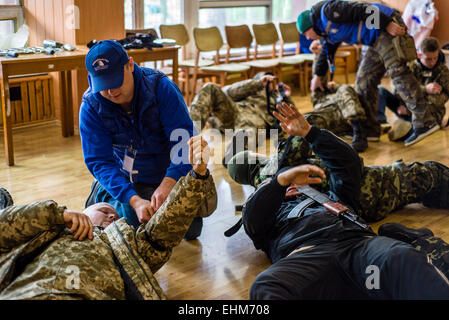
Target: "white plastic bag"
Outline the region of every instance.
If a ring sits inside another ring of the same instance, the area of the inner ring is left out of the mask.
[[[409,34],[413,37],[415,41],[415,45],[418,47],[422,41],[424,39],[430,35],[434,27],[435,23],[438,19],[438,12],[436,9],[432,0],[410,0],[407,5],[402,16],[405,23],[407,25]]]
[[[22,48],[26,46],[28,41],[29,35],[29,28],[28,26],[24,24],[19,29],[16,33],[5,35],[0,36],[0,49],[18,48]]]

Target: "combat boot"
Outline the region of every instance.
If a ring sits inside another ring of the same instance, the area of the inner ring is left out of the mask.
[[[353,130],[353,139],[351,145],[352,148],[358,152],[363,152],[368,148],[368,144],[366,136],[362,127],[359,120],[353,120],[351,122]]]
[[[237,154],[244,151],[248,150],[249,138],[248,133],[244,130],[239,130],[233,135],[231,143],[227,146],[227,147],[224,158],[222,159],[222,163],[225,168],[227,168],[227,165],[232,158]]]
[[[414,229],[405,227],[405,226],[398,223],[387,223],[380,226],[378,231],[378,235],[387,237],[405,242],[410,244],[414,241],[420,238],[425,237],[434,236],[433,232],[426,228]]]
[[[13,200],[9,192],[5,189],[4,188],[0,188],[0,210],[1,210],[13,205]]]

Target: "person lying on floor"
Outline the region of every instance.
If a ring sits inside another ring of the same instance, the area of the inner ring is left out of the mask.
[[[264,180],[244,205],[242,217],[245,231],[252,240],[256,249],[264,250],[273,265],[256,277],[250,291],[250,299],[444,299],[449,299],[449,283],[437,268],[422,254],[409,244],[386,237],[376,235],[358,214],[362,172],[362,164],[356,152],[346,143],[328,131],[311,126],[300,112],[292,105],[283,104],[274,115],[280,120],[282,128],[290,135],[302,137],[328,169],[328,175],[319,167],[308,164],[282,168],[273,176]],[[329,180],[329,190],[325,195],[308,186],[320,184],[327,176]],[[377,278],[371,281],[377,273]]]
[[[189,140],[190,161],[193,165],[193,170],[179,180],[164,203],[149,221],[138,228],[134,228],[123,218],[119,220],[117,212],[110,204],[101,203],[90,206],[82,213],[74,212],[52,201],[37,202],[22,206],[13,206],[11,199],[3,189],[3,205],[7,207],[0,211],[0,300],[23,299],[88,299],[111,300],[137,299],[159,300],[167,298],[153,275],[169,260],[173,248],[181,242],[195,217],[207,217],[216,209],[217,197],[214,181],[207,168],[210,147],[200,135]]]

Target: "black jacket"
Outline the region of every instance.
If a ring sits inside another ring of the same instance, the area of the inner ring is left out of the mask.
[[[301,200],[286,201],[284,198],[287,187],[282,187],[277,181],[277,176],[270,180],[266,180],[251,196],[246,203],[243,210],[243,223],[247,234],[253,241],[256,248],[265,251],[273,263],[286,256],[295,249],[304,245],[310,245],[334,241],[338,241],[363,235],[375,235],[371,231],[367,231],[351,222],[335,216],[320,205],[315,205],[306,209],[302,218],[286,219],[289,213]],[[328,131],[313,127],[305,139],[310,144],[312,149],[330,171],[330,190],[328,194],[330,198],[356,210],[359,208],[360,189],[362,166],[359,156],[349,145]]]

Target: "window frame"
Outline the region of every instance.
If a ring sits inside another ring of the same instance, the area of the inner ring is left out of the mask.
[[[25,23],[24,18],[23,0],[19,0],[19,4],[13,5],[0,5],[0,21],[5,21],[12,20],[14,24],[14,32],[17,32],[21,26]]]
[[[18,30],[17,17],[0,17],[0,21],[13,21],[14,25],[14,32],[17,32]]]
[[[198,3],[199,9],[210,8],[221,8],[244,7],[267,7],[266,13],[267,11],[266,21],[272,21],[272,11],[273,5],[272,0],[224,0],[226,1],[218,0],[196,0]],[[144,0],[132,0],[132,29],[144,29]]]
[[[272,6],[273,8],[272,0],[227,0],[223,1],[219,0],[199,0],[199,9],[204,9],[225,8],[248,7],[266,7],[266,21],[272,21]]]

